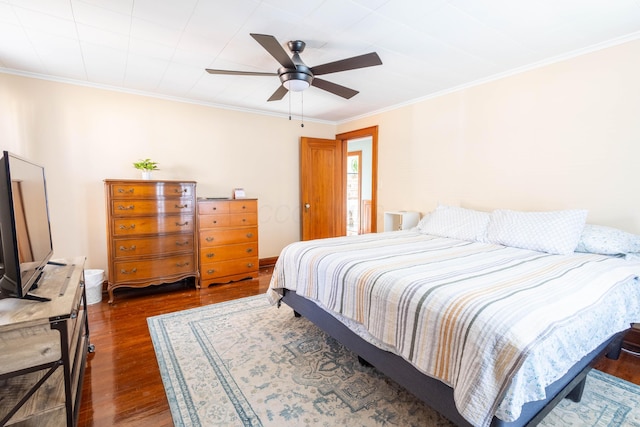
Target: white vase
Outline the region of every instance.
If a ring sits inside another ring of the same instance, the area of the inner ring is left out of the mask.
[[[142,171],[142,179],[145,180],[151,180],[152,178],[152,171]]]

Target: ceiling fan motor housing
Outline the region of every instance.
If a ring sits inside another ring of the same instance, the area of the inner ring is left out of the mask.
[[[282,85],[291,91],[302,91],[310,86],[313,80],[313,75],[309,68],[303,65],[296,65],[296,69],[293,69],[282,67],[277,71]]]

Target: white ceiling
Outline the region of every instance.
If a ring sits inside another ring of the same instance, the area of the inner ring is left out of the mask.
[[[640,37],[640,0],[183,0],[0,0],[0,71],[47,78],[238,109],[288,115],[289,107],[296,117],[303,108],[305,118],[338,122],[408,103],[447,90],[605,46]],[[280,101],[266,102],[281,82],[275,77],[209,75],[203,69],[210,68],[250,71],[275,72],[280,65],[251,37],[250,33],[271,34],[286,48],[286,41],[300,39],[308,44],[301,57],[309,67],[375,51],[384,63],[380,66],[325,75],[324,79],[361,91],[349,101],[314,87]]]

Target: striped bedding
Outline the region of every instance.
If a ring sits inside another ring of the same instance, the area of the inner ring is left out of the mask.
[[[457,409],[472,425],[487,426],[494,415],[505,421],[516,420],[524,403],[545,398],[544,388],[563,375],[572,365],[615,333],[627,329],[630,323],[640,320],[640,286],[636,278],[640,272],[640,263],[594,254],[555,255],[497,245],[435,237],[411,231],[400,231],[293,243],[285,248],[277,261],[267,295],[273,304],[279,300],[282,288],[293,290],[353,325],[371,341],[400,355],[426,374],[442,381],[453,388]]]

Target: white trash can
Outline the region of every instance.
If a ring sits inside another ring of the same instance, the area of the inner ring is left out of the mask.
[[[86,291],[87,304],[93,304],[101,302],[102,298],[102,289],[104,270],[98,269],[88,269],[84,270]]]

